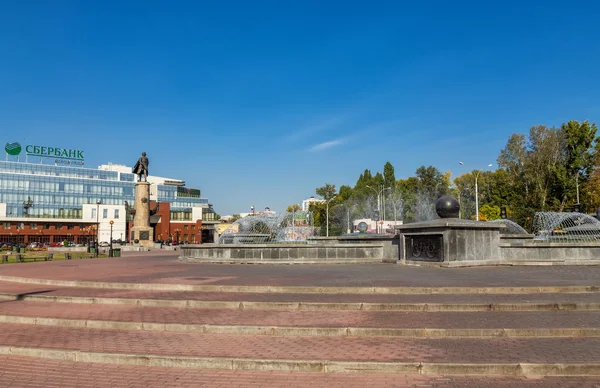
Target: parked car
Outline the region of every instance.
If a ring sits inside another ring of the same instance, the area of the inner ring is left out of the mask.
[[[100,242],[99,245],[101,247],[108,247],[110,246],[109,242],[103,241],[105,242]]]

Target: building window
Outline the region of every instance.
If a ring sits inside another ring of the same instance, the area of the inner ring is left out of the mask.
[[[114,209],[114,219],[119,219],[119,209]]]
[[[8,222],[3,222],[2,225],[3,229],[10,229],[10,223]]]
[[[92,210],[91,217],[92,219],[96,219],[97,215],[96,217],[96,209],[94,208],[92,209],[90,210]]]
[[[30,223],[30,229],[36,229],[37,227],[37,223]]]
[[[184,225],[184,230],[188,230],[188,225]]]
[[[108,209],[103,209],[103,219],[107,219],[108,217]]]
[[[50,225],[51,224],[47,223],[45,224],[44,224],[43,228],[46,229],[50,229]]]

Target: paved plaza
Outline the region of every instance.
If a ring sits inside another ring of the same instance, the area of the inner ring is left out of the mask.
[[[173,387],[319,386],[328,387],[600,387],[600,266],[488,267],[454,269],[383,264],[363,265],[249,265],[193,264],[180,262],[172,250],[127,254],[120,258],[0,265],[0,387]]]

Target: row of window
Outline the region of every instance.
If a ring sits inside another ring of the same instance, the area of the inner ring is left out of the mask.
[[[4,174],[0,174],[0,190],[5,191],[27,191],[39,193],[53,193],[58,192],[62,193],[110,195],[133,195],[134,185],[124,182],[108,182],[92,181],[76,180],[61,178],[42,178],[22,175]]]
[[[53,227],[56,229],[62,228],[65,224],[42,223],[44,224],[33,223],[29,223],[29,229],[35,230],[39,227],[44,230],[47,230]],[[90,226],[87,224],[67,224],[67,230],[74,230],[77,225],[81,231],[82,230],[87,228]],[[6,222],[1,223],[1,228],[6,230],[10,229],[12,223]],[[16,223],[16,229],[21,230],[25,229],[25,223]]]
[[[108,219],[109,211],[109,209],[102,209],[102,219]],[[113,215],[113,219],[119,219],[119,215],[120,213],[119,209],[112,209],[114,210]],[[97,209],[92,208],[91,211],[91,218],[93,219],[97,219],[97,212],[96,214]]]
[[[81,178],[107,180],[111,180],[116,181],[120,179],[123,181],[133,181],[134,175],[125,173],[119,173],[112,171],[107,171],[94,169],[67,167],[49,165],[4,161],[0,161],[0,172],[16,173],[49,176],[75,178]],[[118,178],[120,174],[122,178]]]

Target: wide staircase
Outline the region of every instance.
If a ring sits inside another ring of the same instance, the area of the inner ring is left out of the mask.
[[[44,280],[2,276],[0,282],[0,386],[159,387],[233,386],[448,387],[474,386],[525,387],[600,387],[600,288],[591,286],[494,287],[374,287],[198,286],[75,282],[63,280]]]

